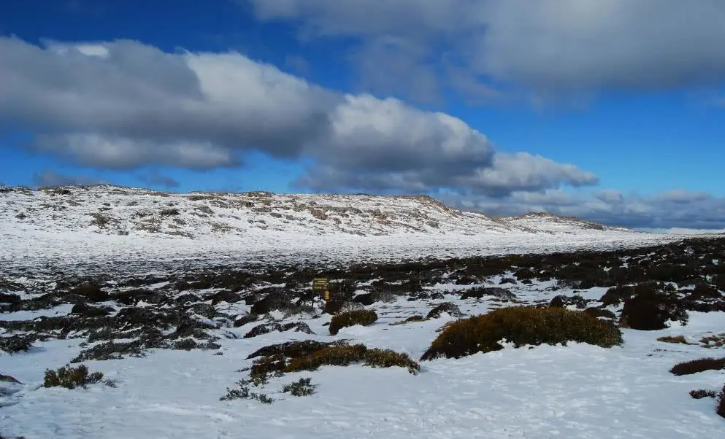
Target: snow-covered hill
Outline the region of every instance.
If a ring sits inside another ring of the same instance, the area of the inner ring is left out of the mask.
[[[229,257],[306,255],[330,259],[356,257],[405,258],[528,251],[547,251],[565,248],[613,245],[635,245],[674,238],[600,225],[576,219],[534,213],[521,217],[495,218],[483,214],[456,210],[426,196],[314,195],[281,195],[264,192],[232,193],[199,193],[179,194],[106,185],[43,188],[35,191],[25,188],[0,188],[0,235],[2,239],[1,261],[17,263],[26,259],[44,258],[90,260],[100,257],[127,260],[196,257]]]

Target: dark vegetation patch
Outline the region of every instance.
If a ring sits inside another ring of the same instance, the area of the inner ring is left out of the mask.
[[[678,321],[685,325],[688,320],[688,314],[682,302],[673,292],[658,284],[648,283],[650,284],[639,285],[635,290],[635,296],[625,299],[623,308],[620,317],[620,326],[640,330],[657,330],[667,328],[669,320]]]
[[[601,308],[591,307],[584,310],[584,312],[592,316],[592,317],[612,319],[612,320],[616,319],[616,314],[611,311]]]
[[[680,376],[693,374],[711,370],[720,370],[725,369],[725,358],[715,359],[717,358],[702,358],[700,359],[694,360],[677,364],[670,371],[672,374]]]
[[[717,394],[715,391],[702,389],[697,389],[699,390],[693,390],[689,392],[690,396],[694,399],[712,398],[716,398]]]
[[[297,381],[284,386],[282,392],[285,393],[289,393],[293,396],[300,397],[308,396],[314,394],[317,386],[311,383],[311,378],[301,378]]]
[[[276,323],[267,323],[259,325],[251,329],[243,338],[251,338],[272,332],[284,332],[292,330],[296,332],[302,332],[308,334],[314,334],[306,323],[302,322],[297,322],[293,323],[288,323],[284,324]]]
[[[665,336],[657,338],[657,341],[669,343],[674,344],[689,344],[686,339],[684,335],[680,335],[678,336]]]
[[[445,302],[438,305],[431,310],[426,317],[426,319],[435,319],[440,317],[444,313],[457,318],[463,317],[464,314],[461,312],[458,306],[449,302]]]
[[[8,337],[0,337],[0,350],[8,353],[13,354],[21,352],[25,352],[29,351],[32,346],[32,344],[35,340],[35,336],[21,335],[13,335]]]
[[[343,328],[357,325],[368,326],[373,324],[378,318],[377,314],[373,311],[367,310],[361,310],[357,311],[351,311],[333,316],[329,328],[330,335],[335,335]]]
[[[506,301],[513,300],[517,299],[515,295],[507,289],[498,287],[477,287],[464,291],[461,296],[461,299],[465,300],[468,299],[481,299],[486,296],[494,297]]]
[[[718,395],[718,404],[716,409],[716,413],[720,416],[724,418],[725,418],[725,385]]]
[[[585,313],[558,308],[513,307],[499,309],[483,315],[457,321],[448,325],[436,339],[423,356],[421,360],[430,360],[441,357],[458,358],[480,352],[485,353],[502,349],[501,340],[505,339],[516,346],[566,343],[570,341],[588,343],[608,348],[623,343],[620,331],[611,324],[593,317]]]
[[[56,370],[46,369],[44,379],[44,387],[63,387],[68,389],[72,389],[80,387],[85,388],[89,385],[95,384],[101,382],[103,378],[103,373],[99,372],[90,373],[86,365],[80,365],[74,368],[69,366],[65,366]],[[114,386],[113,382],[109,381],[107,384]]]

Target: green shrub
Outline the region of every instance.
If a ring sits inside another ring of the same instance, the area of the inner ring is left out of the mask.
[[[572,311],[561,308],[511,307],[496,310],[484,315],[459,320],[448,325],[436,339],[423,356],[421,360],[429,360],[441,357],[458,358],[480,352],[485,353],[502,349],[501,340],[505,339],[516,346],[565,343],[569,341],[588,343],[604,347],[611,347],[622,343],[621,332],[610,323],[598,319],[584,312]]]
[[[238,389],[231,389],[227,388],[227,394],[221,397],[220,396],[220,401],[229,401],[237,399],[250,399],[258,401],[263,404],[271,404],[274,400],[265,394],[251,392],[249,388],[250,381],[245,380],[241,380],[237,383],[239,387]],[[258,387],[258,384],[254,385]]]
[[[352,311],[336,315],[332,319],[329,328],[330,334],[335,335],[343,328],[358,325],[368,326],[374,323],[378,317],[374,311],[364,310],[357,311]]]
[[[56,371],[48,369],[45,372],[44,383],[44,387],[63,387],[69,389],[73,389],[79,387],[86,388],[87,385],[99,383],[103,378],[103,373],[99,372],[89,373],[88,369],[85,365],[81,365],[74,368],[68,366],[60,368]]]
[[[283,387],[283,393],[289,393],[294,396],[299,397],[308,396],[314,394],[315,392],[316,385],[311,385],[311,378],[302,378],[295,382],[288,384]]]
[[[710,370],[720,370],[725,369],[725,358],[716,359],[714,358],[702,358],[700,359],[694,360],[677,364],[670,371],[671,373],[678,376],[698,373]]]

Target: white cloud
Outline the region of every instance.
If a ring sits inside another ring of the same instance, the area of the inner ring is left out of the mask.
[[[56,154],[83,165],[114,169],[128,169],[152,165],[200,169],[237,166],[247,151],[261,151],[278,158],[307,159],[313,164],[297,183],[310,189],[333,191],[352,189],[425,192],[445,189],[504,195],[512,190],[540,190],[569,185],[596,184],[596,177],[575,167],[524,154],[513,156],[496,154],[488,138],[461,120],[443,113],[423,111],[396,99],[380,99],[368,94],[341,95],[236,53],[166,53],[154,47],[131,41],[73,44],[53,42],[47,47],[38,47],[17,39],[0,38],[0,124],[36,133],[31,149]]]

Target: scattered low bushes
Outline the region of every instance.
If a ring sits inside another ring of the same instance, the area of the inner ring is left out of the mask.
[[[725,358],[716,359],[714,358],[702,358],[700,359],[694,360],[677,364],[670,371],[671,373],[678,376],[694,374],[710,370],[720,370],[725,369]]]
[[[20,335],[13,335],[9,337],[0,337],[0,351],[4,351],[8,353],[13,354],[21,352],[27,352],[32,346],[33,340],[34,342],[34,337],[30,336]]]
[[[689,344],[686,340],[685,336],[681,335],[677,336],[665,336],[657,338],[657,341],[675,344]]]
[[[311,384],[311,378],[302,378],[295,382],[291,383],[284,386],[282,392],[285,393],[289,393],[294,396],[298,397],[302,397],[311,395],[315,393],[316,385]]]
[[[250,391],[249,384],[252,382],[248,380],[241,380],[237,383],[239,387],[238,389],[231,389],[227,388],[227,394],[221,397],[220,396],[220,401],[229,401],[237,399],[249,399],[258,401],[263,404],[271,404],[274,400],[265,394],[253,392]],[[259,384],[255,384],[257,387]]]
[[[724,418],[725,418],[725,385],[718,396],[718,404],[716,409],[716,413],[720,416]]]
[[[88,368],[84,365],[80,365],[74,368],[69,366],[65,366],[55,370],[47,369],[45,372],[44,383],[44,387],[63,387],[69,389],[73,389],[79,387],[85,388],[89,385],[99,383],[103,378],[103,373],[99,372],[89,373]],[[109,381],[108,384],[113,386],[112,381]]]
[[[330,335],[336,335],[343,328],[358,325],[368,326],[374,323],[378,318],[377,314],[373,311],[369,310],[360,310],[356,311],[352,311],[336,315],[332,319],[329,328]]]
[[[436,339],[423,356],[421,360],[430,360],[441,357],[458,358],[480,352],[484,353],[499,350],[504,348],[499,342],[505,339],[516,346],[565,343],[569,341],[582,342],[607,347],[611,347],[622,343],[621,332],[610,323],[600,320],[585,313],[558,308],[513,307],[499,309],[483,315],[457,321],[448,325]]]
[[[446,313],[453,317],[459,318],[464,315],[460,310],[458,306],[449,302],[445,302],[438,305],[429,312],[426,318],[429,319],[434,319],[439,318],[442,314]]]

